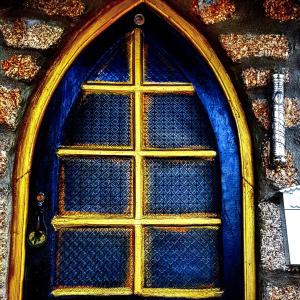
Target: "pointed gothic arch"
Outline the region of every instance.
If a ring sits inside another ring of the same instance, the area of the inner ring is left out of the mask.
[[[21,300],[24,275],[25,257],[25,247],[29,192],[29,183],[34,149],[39,129],[51,97],[66,71],[86,46],[99,36],[116,21],[143,2],[155,12],[161,16],[193,45],[210,67],[217,79],[228,101],[236,126],[239,140],[242,181],[243,231],[244,281],[245,300],[255,299],[255,260],[254,237],[253,173],[252,166],[251,139],[245,116],[236,92],[232,83],[226,71],[208,42],[201,33],[161,0],[126,0],[116,4],[108,9],[100,12],[88,20],[86,24],[77,32],[72,35],[38,87],[31,100],[31,104],[26,113],[19,138],[14,168],[13,191],[13,210],[9,280],[9,300]]]

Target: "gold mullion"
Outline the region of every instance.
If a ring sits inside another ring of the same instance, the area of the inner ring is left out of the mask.
[[[141,106],[141,94],[140,92],[136,92],[135,95],[135,151],[137,152],[141,151],[142,129],[142,125]]]
[[[88,146],[85,150],[84,148],[79,149],[79,148],[66,147],[64,148],[60,148],[57,150],[57,154],[59,157],[70,156],[135,156],[136,153],[134,151],[126,150],[99,150],[94,148],[89,149]]]
[[[118,92],[122,93],[127,92],[134,92],[136,89],[134,85],[128,84],[121,85],[115,84],[97,84],[95,81],[94,83],[88,82],[90,83],[82,84],[81,89],[84,94],[101,92],[108,92],[112,93]]]
[[[141,150],[140,155],[146,157],[190,157],[209,158],[213,158],[217,155],[216,151],[212,150],[168,150],[149,150],[147,151],[142,151]]]
[[[118,93],[125,93],[134,92],[138,91],[146,93],[170,93],[174,94],[179,93],[194,93],[194,88],[191,84],[177,85],[179,86],[173,85],[139,85],[142,84],[138,81],[137,85],[131,85],[126,84],[122,85],[112,84],[103,84],[95,82],[90,82],[82,85],[82,90],[84,94],[95,93],[111,92]],[[140,80],[140,76],[135,76],[136,80]],[[136,69],[135,74],[140,73]]]
[[[142,52],[142,48],[141,29],[137,28],[135,28],[134,33],[134,63],[135,61],[134,70],[134,74],[135,79],[134,83],[136,87],[140,87],[142,83],[142,56],[141,58]]]
[[[201,226],[201,228],[205,228],[209,227],[212,229],[218,229],[221,224],[221,219],[216,217],[190,217],[178,218],[174,217],[148,218],[143,218],[139,220],[130,218],[112,218],[111,215],[106,217],[94,215],[95,216],[87,216],[83,214],[81,216],[80,214],[75,216],[55,216],[52,220],[52,226],[57,230],[62,228],[81,227],[87,227],[108,226],[112,227],[117,226],[148,226],[152,225],[163,226]]]
[[[142,214],[143,214],[142,210],[143,204],[142,195],[143,187],[142,168],[142,158],[140,155],[136,155],[135,158],[135,219],[139,220],[140,219],[142,218]]]
[[[192,84],[177,85],[173,85],[169,84],[171,85],[148,85],[150,86],[144,85],[140,87],[140,91],[146,93],[170,93],[174,94],[179,93],[185,93],[192,94],[196,91],[195,90]]]
[[[143,281],[144,275],[143,268],[144,256],[144,252],[143,229],[141,225],[135,225],[135,260],[134,287],[134,294],[138,295],[139,293],[140,295],[143,285]]]
[[[225,292],[218,288],[196,289],[184,289],[162,288],[143,288],[141,291],[140,295],[142,296],[146,296],[167,297],[178,297],[191,298],[198,299],[213,298],[217,298],[222,297],[224,293]]]
[[[57,155],[61,157],[66,156],[130,156],[153,157],[190,157],[209,158],[213,158],[217,155],[216,151],[212,150],[151,150],[135,151],[122,149],[102,150],[94,146],[66,146],[60,147],[57,151]],[[136,140],[136,147],[141,148],[141,130],[135,130]],[[136,123],[140,123],[135,126],[141,128],[141,122],[136,120]],[[140,120],[140,116],[138,116],[137,120]],[[140,168],[140,165],[137,164],[137,167]],[[142,173],[140,169],[139,174]],[[139,138],[136,138],[138,134]]]
[[[116,295],[114,296],[121,295],[129,295],[133,294],[131,288],[124,287],[116,288],[106,288],[86,287],[65,287],[61,288],[56,288],[52,291],[52,295],[55,297],[68,296],[90,296],[88,295],[95,296],[105,296]]]
[[[143,279],[144,277],[142,263],[143,265],[143,257],[144,253],[143,246],[143,230],[142,225],[135,223],[142,218],[142,192],[143,188],[142,175],[142,157],[138,154],[141,150],[142,130],[141,101],[141,94],[140,89],[142,81],[142,69],[141,54],[142,48],[141,31],[138,27],[134,31],[134,69],[135,99],[135,150],[136,152],[135,159],[135,217],[134,223],[135,236],[134,277],[134,293],[139,294],[143,286]]]

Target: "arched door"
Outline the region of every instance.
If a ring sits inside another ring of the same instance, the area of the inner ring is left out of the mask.
[[[129,13],[93,42],[78,56],[57,87],[43,121],[35,148],[30,184],[30,196],[26,242],[25,278],[23,292],[23,299],[86,299],[105,296],[126,298],[138,297],[228,299],[245,299],[244,272],[241,167],[237,130],[226,99],[217,80],[208,65],[186,41],[170,26],[142,5]]]

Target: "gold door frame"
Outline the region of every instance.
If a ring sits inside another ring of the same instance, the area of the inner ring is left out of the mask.
[[[140,4],[144,3],[162,17],[187,39],[197,49],[199,53],[206,61],[214,73],[226,97],[236,124],[239,140],[242,178],[243,223],[244,291],[244,300],[255,300],[256,296],[254,222],[254,184],[250,133],[246,121],[245,115],[233,85],[226,71],[213,50],[203,35],[198,30],[179,15],[162,0],[119,0],[115,5],[92,16],[77,32],[72,35],[44,77],[31,99],[31,104],[26,112],[18,141],[18,145],[15,159],[13,179],[13,209],[10,262],[9,267],[8,300],[22,300],[25,265],[25,248],[30,176],[34,149],[41,123],[47,107],[55,90],[66,71],[85,47],[115,22],[128,12]]]

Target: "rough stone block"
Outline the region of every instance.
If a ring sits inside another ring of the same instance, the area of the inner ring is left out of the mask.
[[[17,19],[12,22],[8,20],[0,25],[0,31],[1,29],[6,45],[19,48],[29,48],[43,50],[47,49],[54,45],[58,42],[61,37],[63,33],[63,29],[61,27],[44,24],[37,22],[27,22],[23,19]]]
[[[256,69],[251,67],[246,69],[242,71],[242,77],[244,84],[245,85],[247,89],[264,87],[265,86],[270,82],[271,78],[271,72],[273,72],[269,69]],[[289,83],[289,74],[287,70],[284,74],[285,76],[285,83]]]
[[[262,163],[264,170],[265,175],[267,179],[271,181],[274,186],[274,187],[279,188],[291,187],[297,184],[297,174],[293,159],[291,153],[288,151],[286,151],[286,155],[287,161],[285,166],[276,169],[271,165],[270,160],[270,144],[271,143],[267,142],[263,144],[262,157]]]
[[[261,126],[266,130],[270,128],[270,115],[268,101],[264,99],[259,99],[261,100],[257,100],[253,101],[252,105],[252,109],[255,116]]]
[[[300,104],[299,99],[294,98],[294,99],[285,98],[285,123],[286,127],[291,127],[296,126],[300,124]]]
[[[17,114],[19,110],[21,102],[21,94],[19,89],[9,89],[5,87],[1,86],[0,87],[0,124],[3,124],[9,128],[14,129],[16,126]]]
[[[247,34],[243,35],[239,34],[222,34],[219,39],[228,56],[232,59],[232,61],[236,62],[244,58],[255,57],[270,57],[276,59],[287,59],[289,55],[289,49],[288,40],[286,36],[277,34],[263,34],[259,35]]]
[[[258,204],[259,212],[260,226],[261,250],[260,248],[261,261],[261,267],[270,271],[277,270],[287,270],[288,268],[285,263],[282,228],[279,206],[271,202],[264,201]]]
[[[0,287],[4,287],[6,286],[7,276],[8,258],[9,252],[9,218],[10,220],[9,212],[8,208],[10,200],[9,199],[9,190],[7,189],[0,189]],[[1,299],[6,299],[4,298],[0,298]]]
[[[64,16],[71,17],[76,17],[81,15],[84,13],[85,7],[84,3],[80,0],[63,0],[65,1],[57,0],[28,0],[26,1],[25,2],[25,6],[31,8],[40,10],[47,14],[51,16],[54,15]]]
[[[277,286],[273,284],[267,284],[263,291],[262,300],[296,300],[300,299],[300,286],[292,285]]]
[[[282,22],[294,20],[299,20],[300,18],[300,5],[295,2],[297,1],[293,0],[264,0],[264,4],[265,12],[266,16],[279,21]]]
[[[285,98],[285,126],[287,127],[291,127],[296,126],[300,124],[300,103],[299,99],[293,98]],[[268,130],[270,127],[270,117],[269,104],[267,100],[265,99],[259,99],[252,102],[252,109],[255,116],[259,123],[264,129]]]
[[[7,155],[6,151],[0,150],[0,178],[4,176],[7,170],[7,163],[8,163],[7,159]]]
[[[19,80],[32,81],[38,72],[40,68],[37,64],[35,59],[32,56],[28,55],[13,55],[7,59],[2,61],[1,64],[2,69],[7,77]]]
[[[229,18],[234,14],[235,10],[235,6],[232,0],[199,0],[198,3],[200,17],[205,24],[211,24],[223,21]]]
[[[262,69],[260,70],[252,68],[249,68],[242,71],[242,78],[245,85],[247,89],[259,87],[263,87],[267,85],[270,79],[271,71],[272,70]]]

